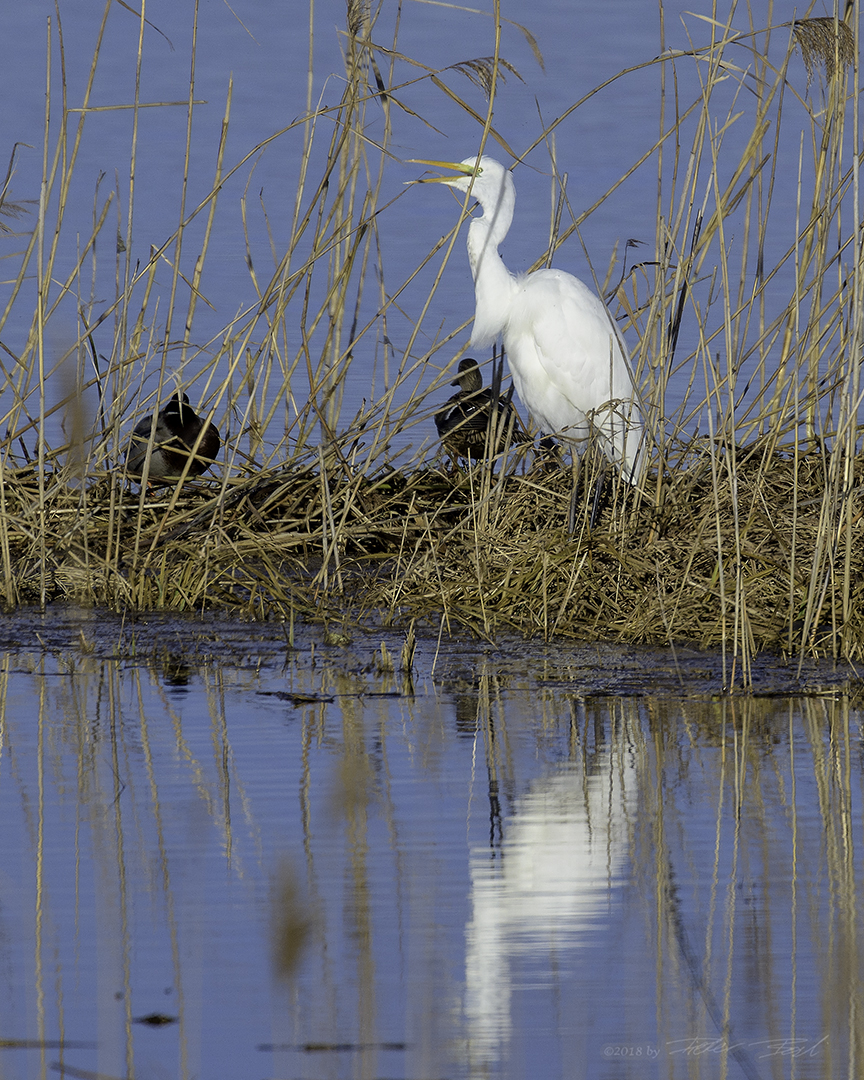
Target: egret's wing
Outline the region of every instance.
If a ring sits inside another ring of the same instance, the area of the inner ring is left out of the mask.
[[[636,399],[636,393],[623,347],[610,315],[599,298],[577,278],[558,270],[544,270],[528,276],[520,284],[508,327],[511,367],[515,367],[513,349],[519,350],[516,362],[522,369],[517,388],[535,418],[547,431],[578,440],[588,435],[587,420],[606,434],[611,443],[606,449],[610,457],[632,464],[637,458],[641,416]]]
[[[605,307],[596,295],[578,279],[560,271],[550,270],[531,275],[527,282],[527,298],[533,313],[534,336],[540,361],[560,390],[577,409],[587,412],[614,398],[633,396],[633,386],[615,327]]]

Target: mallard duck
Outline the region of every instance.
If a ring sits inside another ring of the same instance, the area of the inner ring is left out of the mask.
[[[480,369],[475,359],[466,357],[460,360],[457,377],[452,384],[460,388],[434,416],[439,436],[447,452],[454,458],[482,458],[485,448],[493,399],[491,389],[483,387]],[[512,387],[507,395],[497,398],[497,440],[496,453],[503,453],[509,436],[511,444],[525,442],[526,438],[515,409],[511,403]]]
[[[127,471],[130,475],[143,478],[152,431],[152,449],[147,470],[147,479],[151,482],[163,482],[179,478],[187,464],[205,423],[204,419],[195,413],[186,394],[174,394],[156,416],[155,428],[151,417],[140,421],[134,429],[126,458]],[[188,475],[199,476],[212,464],[221,447],[220,434],[214,424],[208,422],[188,469]]]

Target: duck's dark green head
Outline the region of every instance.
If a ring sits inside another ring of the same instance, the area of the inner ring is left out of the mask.
[[[457,378],[450,385],[459,386],[461,391],[465,393],[473,393],[479,391],[482,387],[482,376],[477,361],[469,357],[465,357],[459,362]]]

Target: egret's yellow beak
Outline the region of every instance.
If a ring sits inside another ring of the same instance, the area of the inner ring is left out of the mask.
[[[457,176],[433,176],[420,178],[406,183],[428,183],[439,182],[447,184],[463,176],[470,176],[481,173],[482,169],[460,163],[423,159],[407,159],[409,163],[422,164],[436,168],[452,170],[458,174]]]

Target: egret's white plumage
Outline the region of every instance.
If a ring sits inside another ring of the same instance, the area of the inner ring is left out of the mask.
[[[576,451],[584,447],[592,430],[599,438],[607,458],[620,466],[627,479],[637,482],[644,464],[644,430],[635,387],[623,344],[612,319],[601,300],[575,276],[553,268],[522,275],[511,274],[497,250],[511,227],[516,191],[510,174],[497,160],[484,156],[468,158],[460,163],[421,162],[457,171],[457,175],[425,178],[420,182],[440,182],[466,193],[469,189],[485,213],[471,220],[466,244],[474,282],[476,303],[472,345],[481,348],[501,336],[518,396],[542,431],[570,441]]]

